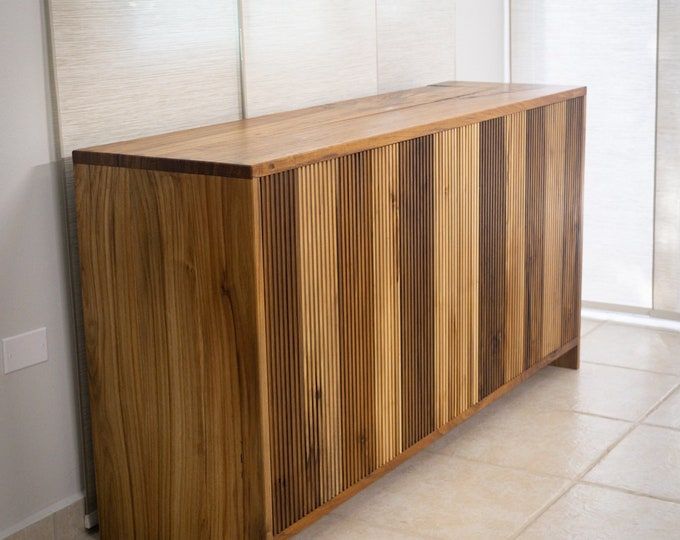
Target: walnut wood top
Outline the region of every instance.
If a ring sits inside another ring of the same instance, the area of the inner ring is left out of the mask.
[[[288,112],[269,115],[77,150],[73,152],[74,163],[115,166],[214,175],[235,178],[254,178],[367,149],[374,148],[460,126],[585,95],[585,87],[463,82],[443,82],[434,85],[362,98]]]

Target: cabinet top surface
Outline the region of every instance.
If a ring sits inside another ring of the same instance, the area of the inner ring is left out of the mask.
[[[443,82],[424,87],[372,96],[303,109],[179,131],[74,151],[74,163],[152,169],[240,178],[253,178],[356,152],[389,144],[585,95],[586,89],[582,87],[462,82]]]

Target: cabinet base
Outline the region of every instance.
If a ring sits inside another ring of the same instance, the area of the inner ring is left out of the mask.
[[[577,345],[552,362],[551,365],[557,367],[572,369],[579,369],[580,363],[580,347]]]

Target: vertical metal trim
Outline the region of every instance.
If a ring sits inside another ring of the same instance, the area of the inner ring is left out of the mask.
[[[80,428],[81,473],[84,486],[84,527],[88,529],[95,527],[98,523],[97,503],[89,396],[87,367],[85,351],[84,332],[79,268],[80,268],[76,226],[75,189],[72,163],[70,157],[64,156],[60,128],[60,113],[57,89],[58,85],[51,13],[52,0],[42,0],[41,7],[45,29],[46,55],[50,92],[52,132],[55,159],[59,162],[62,179],[62,209],[67,251],[69,292],[71,317],[69,323],[72,347],[75,363],[74,375],[78,386],[78,397]]]
[[[659,66],[660,61],[659,57],[660,45],[660,6],[661,0],[657,0],[656,5],[657,9],[656,32],[655,67],[655,106],[654,139],[654,158],[653,177],[652,228],[652,250],[651,287],[652,291],[651,306],[653,310],[657,307],[656,265],[657,253],[657,211],[658,181],[657,177],[658,165],[658,146],[659,124],[659,75],[660,71]]]
[[[247,112],[247,92],[246,73],[245,42],[244,29],[243,0],[237,0],[237,15],[238,19],[237,24],[238,28],[239,58],[240,106],[241,114],[241,118],[244,119],[248,117]]]
[[[379,57],[379,48],[378,15],[379,12],[378,7],[378,0],[374,0],[374,18],[375,46],[376,52],[375,56],[376,62],[375,66],[376,68],[376,94],[380,94],[380,80]]]
[[[504,69],[504,80],[507,84],[512,82],[512,4],[512,0],[504,0]]]
[[[51,0],[45,0],[42,4],[48,51],[48,63],[53,125],[53,141],[56,158],[60,166],[60,172],[62,176],[63,206],[67,251],[70,306],[72,317],[70,322],[71,336],[75,365],[75,374],[78,387],[78,396],[80,429],[81,471],[84,488],[85,528],[91,528],[97,525],[97,505],[88,385],[80,288],[79,260],[75,212],[75,199],[72,162],[68,156],[64,156],[60,128],[60,114],[57,90],[56,61],[53,38],[53,29],[51,15]]]

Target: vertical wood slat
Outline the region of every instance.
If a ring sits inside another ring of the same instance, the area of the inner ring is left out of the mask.
[[[543,236],[545,228],[544,200],[545,196],[545,155],[546,151],[545,134],[545,108],[538,108],[527,111],[526,127],[527,131],[527,142],[525,192],[525,295],[526,299],[525,324],[525,344],[524,367],[526,369],[540,361],[542,354],[543,316],[543,281],[544,249]]]
[[[270,301],[268,325],[284,325],[286,316],[299,320],[298,334],[272,327],[270,359],[270,377],[284,377],[284,383],[272,384],[271,406],[276,408],[271,428],[275,534],[388,462],[437,428],[447,425],[479,401],[576,336],[578,265],[581,215],[573,208],[581,203],[582,99],[545,107],[323,162],[261,179],[264,217],[265,252],[272,241],[273,252],[266,265]],[[297,239],[293,248],[280,245],[290,233]],[[302,403],[304,414],[296,416],[290,403]],[[291,272],[299,277],[286,293]],[[292,362],[288,354],[301,356]]]
[[[480,129],[480,187],[479,202],[480,230],[479,234],[480,250],[480,272],[479,295],[480,317],[479,340],[480,369],[479,396],[481,400],[502,385],[505,380],[503,356],[505,330],[504,326],[505,306],[505,282],[506,190],[505,118],[498,118],[481,123]]]
[[[526,294],[525,287],[525,274],[526,256],[525,239],[526,161],[526,111],[505,117],[505,150],[507,173],[506,204],[505,283],[506,294],[505,303],[506,307],[504,337],[504,359],[505,383],[522,373],[524,363]]]
[[[563,230],[564,224],[565,155],[566,103],[562,102],[545,107],[545,177],[544,214],[545,229],[543,234],[544,252],[542,314],[543,328],[541,357],[545,356],[560,347],[562,343],[561,327],[562,315],[562,291],[564,240]]]
[[[459,129],[435,134],[435,167],[434,220],[435,238],[434,266],[435,314],[435,400],[436,426],[440,427],[450,421],[478,401],[478,330],[479,230],[479,125],[473,124]]]
[[[433,137],[424,137],[400,143],[399,199],[399,210],[401,310],[402,422],[402,448],[408,448],[434,429],[434,406],[433,399],[434,371],[433,246]]]
[[[564,213],[564,276],[562,284],[562,305],[563,309],[562,326],[562,344],[579,337],[580,329],[581,289],[582,223],[583,194],[582,190],[583,172],[583,164],[584,98],[579,97],[566,102],[565,178]]]
[[[373,153],[371,176],[373,180],[373,266],[375,339],[373,352],[375,365],[374,379],[376,400],[373,413],[376,426],[376,466],[384,465],[402,451],[402,413],[401,350],[400,344],[401,320],[399,270],[398,149],[396,144],[376,149]]]

